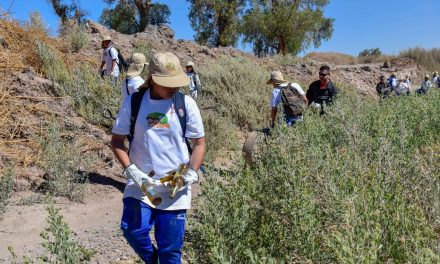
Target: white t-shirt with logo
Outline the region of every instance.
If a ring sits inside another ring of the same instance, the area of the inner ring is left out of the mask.
[[[138,92],[138,88],[143,84],[145,83],[144,79],[143,78],[139,76],[136,76],[129,79],[125,79],[122,84],[122,96],[123,100],[129,95],[134,94],[132,93]],[[128,88],[128,95],[127,92],[127,86]]]
[[[287,87],[288,83],[282,83],[284,84],[279,84],[278,86],[274,88],[272,92],[271,107],[276,109],[281,102],[282,100],[282,92],[281,87]],[[292,86],[297,89],[300,94],[302,95],[306,95],[306,94],[303,90],[299,84],[295,83],[291,83]]]
[[[102,61],[104,61],[106,66],[106,74],[114,76],[114,77],[118,77],[119,75],[119,68],[118,64],[119,64],[118,54],[116,48],[109,46],[109,47],[104,49],[103,57]],[[116,65],[115,65],[113,73],[111,74],[112,65],[112,61],[115,60],[116,60]]]
[[[135,164],[139,169],[145,173],[155,172],[154,179],[159,179],[165,176],[167,172],[177,169],[180,164],[189,162],[189,155],[185,139],[182,135],[182,129],[177,114],[184,114],[182,113],[177,113],[172,104],[172,99],[158,100],[154,100],[150,98],[149,90],[147,90],[142,100],[135,127],[134,137],[129,154],[130,162]],[[191,206],[191,186],[186,187],[182,190],[178,191],[174,199],[169,199],[169,189],[164,186],[158,186],[154,188],[161,194],[163,202],[155,208],[166,210],[174,210],[189,209]],[[204,137],[204,129],[200,112],[194,100],[188,96],[185,96],[185,102],[187,117],[186,138],[199,138]],[[124,101],[120,109],[112,131],[113,134],[122,135],[128,135],[130,131],[131,105],[131,94]],[[147,204],[153,207],[149,200],[131,180],[128,180],[124,193],[124,197],[130,197],[141,200]]]

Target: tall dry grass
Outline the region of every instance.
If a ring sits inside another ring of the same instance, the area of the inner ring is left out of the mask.
[[[326,62],[335,65],[350,65],[358,63],[358,61],[356,57],[346,54],[334,52],[313,52],[309,53],[304,56],[305,58],[312,59],[317,61]]]
[[[440,70],[440,48],[426,49],[419,47],[415,47],[417,48],[411,48],[400,52],[399,57],[408,58],[413,59],[421,65],[427,70],[432,72]]]

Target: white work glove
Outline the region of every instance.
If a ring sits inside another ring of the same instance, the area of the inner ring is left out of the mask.
[[[190,185],[199,181],[199,177],[197,172],[193,169],[192,168],[188,168],[187,172],[183,175],[182,174],[182,179],[184,183],[185,186]]]
[[[128,179],[132,179],[140,188],[143,184],[152,185],[161,185],[160,181],[154,179],[145,173],[138,169],[136,165],[132,164],[124,170],[123,173]]]

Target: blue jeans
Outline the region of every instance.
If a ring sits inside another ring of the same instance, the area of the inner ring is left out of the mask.
[[[141,201],[133,198],[126,198],[122,200],[124,205],[121,223],[121,227],[124,236],[130,245],[146,264],[150,264],[157,263],[158,259],[161,264],[177,264],[181,263],[181,250],[183,246],[184,234],[185,228],[186,210],[178,210],[170,211],[154,209]],[[154,225],[155,231],[155,237],[157,244],[157,248],[152,244],[149,233]]]
[[[284,116],[285,121],[287,125],[287,126],[291,126],[295,124],[299,121],[302,121],[303,120],[301,115],[298,115],[290,117]]]

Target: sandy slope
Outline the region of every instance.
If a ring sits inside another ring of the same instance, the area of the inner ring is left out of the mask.
[[[85,202],[81,204],[73,203],[61,200],[57,200],[57,206],[62,209],[62,214],[69,225],[76,235],[76,239],[84,246],[97,250],[97,253],[93,259],[92,263],[130,263],[135,258],[135,254],[125,241],[121,234],[119,227],[120,219],[122,211],[122,193],[120,189],[124,187],[123,182],[100,176],[102,178],[95,180],[100,183],[92,183],[88,184],[88,193]],[[29,192],[14,194],[0,227],[0,263],[11,263],[10,254],[6,248],[11,245],[18,256],[26,255],[31,256],[36,256],[42,253],[44,249],[39,244],[42,240],[39,235],[47,225],[46,220],[47,213],[44,204],[39,204],[24,206],[16,205],[33,194]]]

